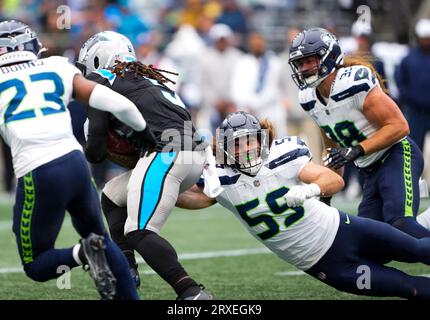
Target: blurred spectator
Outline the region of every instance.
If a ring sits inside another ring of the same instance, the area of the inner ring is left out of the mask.
[[[136,54],[138,60],[145,64],[150,65],[158,66],[162,57],[161,53],[157,49],[159,41],[157,33],[151,32],[145,32],[147,33],[142,33],[137,37],[136,48]]]
[[[179,72],[177,65],[173,61],[173,60],[163,54],[159,50],[161,39],[161,35],[155,32],[148,32],[140,34],[137,41],[136,50],[137,59],[143,63],[148,65],[152,65],[157,68],[167,70],[173,72]],[[180,80],[176,77],[172,75],[167,76],[176,83],[174,84],[170,82],[164,84],[173,90],[178,91],[181,85]]]
[[[192,26],[197,29],[199,17],[204,14],[203,13],[203,5],[201,0],[185,0],[184,8],[181,10],[180,19],[180,23],[183,24],[187,24]]]
[[[387,80],[385,70],[384,63],[373,53],[372,49],[373,41],[372,28],[370,24],[362,22],[360,20],[355,22],[352,26],[351,32],[355,39],[357,47],[354,53],[356,55],[364,56],[370,59],[370,61],[375,69],[379,74],[385,81]],[[388,89],[388,84],[386,81],[386,85]]]
[[[216,22],[228,25],[236,34],[239,40],[240,44],[245,37],[248,32],[248,28],[247,17],[243,9],[238,6],[236,0],[221,0],[222,7],[222,11]]]
[[[112,3],[105,8],[104,13],[106,19],[112,26],[114,30],[124,35],[129,38],[132,43],[135,43],[139,34],[147,32],[149,29],[148,25],[136,14],[127,7],[123,5],[119,4]]]
[[[280,59],[272,52],[267,50],[266,44],[266,40],[260,33],[254,32],[248,36],[248,43],[249,53],[240,58],[234,68],[232,76],[231,94],[233,101],[239,110],[247,111],[254,114],[260,119],[268,118],[274,125],[277,132],[277,137],[284,137],[286,134],[286,127],[287,117],[285,108],[281,105],[281,96],[279,88],[280,70]]]
[[[198,71],[196,67],[196,63],[202,54],[206,47],[203,41],[199,36],[195,28],[190,25],[182,25],[174,35],[172,40],[166,47],[165,52],[165,56],[171,60],[175,66],[174,70],[168,69],[179,73],[178,82],[174,88],[179,94],[194,115],[196,113],[201,101],[201,97],[197,81]]]
[[[404,107],[405,115],[410,125],[410,136],[416,142],[419,147],[423,150],[425,135],[430,129],[430,92],[429,88],[430,78],[430,19],[422,19],[417,22],[415,30],[417,38],[418,46],[411,49],[409,53],[402,61],[396,71],[395,76],[400,95],[399,98]]]
[[[211,29],[214,24],[214,19],[211,17],[205,14],[204,14],[200,16],[198,20],[198,24],[196,30],[200,37],[204,42],[207,46],[211,44],[211,40],[209,34],[210,29]]]
[[[15,178],[12,160],[11,151],[10,147],[6,144],[4,140],[1,138],[1,146],[2,160],[3,172],[2,176],[3,186],[3,191],[7,192],[8,194],[13,195],[16,186],[15,183]]]
[[[233,32],[227,25],[221,24],[216,24],[210,29],[209,36],[212,44],[202,54],[200,58],[199,81],[202,99],[201,107],[198,114],[196,124],[199,129],[205,129],[213,131],[218,126],[221,120],[225,118],[226,114],[235,111],[235,107],[231,99],[230,94],[231,78],[233,68],[242,54],[241,52],[232,45],[233,39]]]
[[[305,139],[312,152],[314,161],[318,162],[319,164],[321,152],[321,141],[319,128],[310,117],[308,117],[306,113],[299,104],[298,99],[299,89],[292,79],[292,70],[288,62],[289,60],[289,48],[295,36],[302,30],[295,28],[288,29],[286,47],[285,51],[280,54],[280,59],[281,63],[280,70],[280,87],[283,105],[287,112],[287,131],[288,135],[292,135],[299,136]]]

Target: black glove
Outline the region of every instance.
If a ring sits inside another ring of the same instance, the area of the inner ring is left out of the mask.
[[[345,165],[348,162],[356,160],[360,156],[364,155],[364,148],[359,144],[352,147],[346,148],[328,148],[328,155],[323,158],[324,165],[330,168],[338,169]]]
[[[152,132],[148,126],[146,126],[146,128],[142,131],[136,132],[138,131],[133,131],[132,133],[127,136],[128,141],[140,151],[140,157],[142,157],[149,156],[152,152],[156,151],[158,144]]]

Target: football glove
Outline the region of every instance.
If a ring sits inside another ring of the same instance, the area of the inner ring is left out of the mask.
[[[321,191],[319,185],[315,184],[316,183],[312,183],[310,184],[304,185],[300,185],[292,186],[290,189],[284,196],[289,207],[298,207],[303,205],[304,201],[320,194]]]
[[[329,153],[323,158],[323,162],[325,166],[330,168],[339,169],[347,163],[355,160],[360,156],[364,155],[364,148],[359,144],[352,147],[346,148],[328,148],[327,150]]]
[[[158,145],[157,141],[149,127],[148,126],[142,131],[138,131],[140,132],[135,131],[131,132],[132,133],[127,136],[128,141],[140,151],[140,157],[142,157],[149,156],[152,152],[156,151],[156,149]]]

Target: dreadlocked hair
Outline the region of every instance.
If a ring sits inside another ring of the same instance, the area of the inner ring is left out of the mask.
[[[345,56],[343,64],[338,66],[338,68],[349,67],[358,65],[362,65],[369,68],[376,76],[380,85],[382,89],[385,93],[389,93],[385,83],[386,82],[376,70],[372,64],[376,59],[373,57],[369,55],[348,55],[346,56]]]
[[[171,74],[177,76],[180,74],[173,72],[156,68],[152,64],[146,65],[139,61],[127,62],[123,61],[115,60],[115,64],[112,68],[112,72],[121,77],[124,78],[126,71],[133,73],[135,78],[142,76],[155,80],[161,84],[169,82],[173,84],[177,83],[162,74],[164,73]]]

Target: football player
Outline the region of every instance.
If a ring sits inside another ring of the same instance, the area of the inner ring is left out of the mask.
[[[61,276],[59,266],[75,267],[83,264],[89,267],[90,273],[102,298],[139,299],[131,276],[126,259],[117,246],[108,236],[103,225],[98,194],[91,181],[89,169],[80,145],[73,135],[70,114],[66,106],[73,97],[90,107],[111,112],[119,119],[129,125],[140,134],[148,129],[145,120],[131,101],[106,87],[85,79],[79,70],[67,62],[66,58],[55,56],[43,59],[39,57],[42,47],[36,33],[27,25],[19,21],[12,20],[0,22],[0,71],[2,75],[0,82],[0,133],[12,150],[14,171],[18,179],[14,209],[13,226],[20,256],[26,275],[33,280],[42,282]],[[54,246],[64,218],[66,210],[70,213],[73,225],[82,238],[80,243],[70,248],[56,250]]]
[[[360,295],[381,296],[396,296],[409,299],[418,298],[430,299],[430,279],[426,277],[410,276],[394,268],[383,266],[392,260],[414,263],[420,261],[430,266],[430,238],[417,239],[385,223],[369,219],[349,215],[325,204],[313,197],[330,196],[343,188],[343,180],[338,174],[323,166],[312,163],[310,150],[300,138],[292,136],[272,141],[273,131],[271,124],[265,120],[261,123],[253,116],[244,112],[236,112],[228,116],[221,125],[216,140],[218,175],[224,190],[217,198],[211,198],[203,194],[200,183],[179,196],[177,206],[188,209],[199,209],[208,207],[217,202],[235,215],[252,235],[282,259],[327,284],[339,290]],[[369,273],[369,282],[363,284],[359,278],[363,273],[366,269]]]
[[[123,35],[108,30],[97,34],[86,41],[80,52],[77,66],[81,67],[88,78],[114,90],[132,100],[146,119],[157,142],[155,152],[148,155],[141,149],[146,147],[145,139],[128,139],[133,134],[133,130],[116,121],[111,121],[109,113],[96,110],[89,110],[88,119],[88,139],[85,151],[89,161],[95,163],[103,160],[109,153],[118,155],[118,150],[108,150],[108,143],[110,134],[118,134],[127,139],[136,147],[141,156],[133,169],[109,181],[103,189],[102,200],[102,207],[108,222],[112,238],[116,241],[128,258],[129,262],[135,273],[137,266],[134,259],[134,249],[140,254],[149,266],[171,285],[180,299],[212,299],[211,295],[205,292],[202,287],[191,278],[179,262],[176,251],[168,241],[158,234],[172,211],[179,193],[191,187],[200,178],[206,159],[206,146],[195,133],[190,114],[179,97],[164,84],[169,81],[159,70],[136,61],[134,49],[129,40]]]
[[[371,64],[360,58],[345,58],[338,41],[333,34],[322,28],[313,28],[302,31],[291,43],[289,63],[293,71],[292,77],[300,89],[299,100],[301,106],[320,127],[324,146],[323,159],[324,165],[342,174],[344,163],[353,162],[364,176],[363,198],[359,206],[358,215],[385,222],[417,238],[430,237],[430,231],[417,222],[416,217],[419,206],[419,180],[423,170],[423,156],[421,151],[409,136],[409,126],[397,105],[386,93],[383,82]]]

